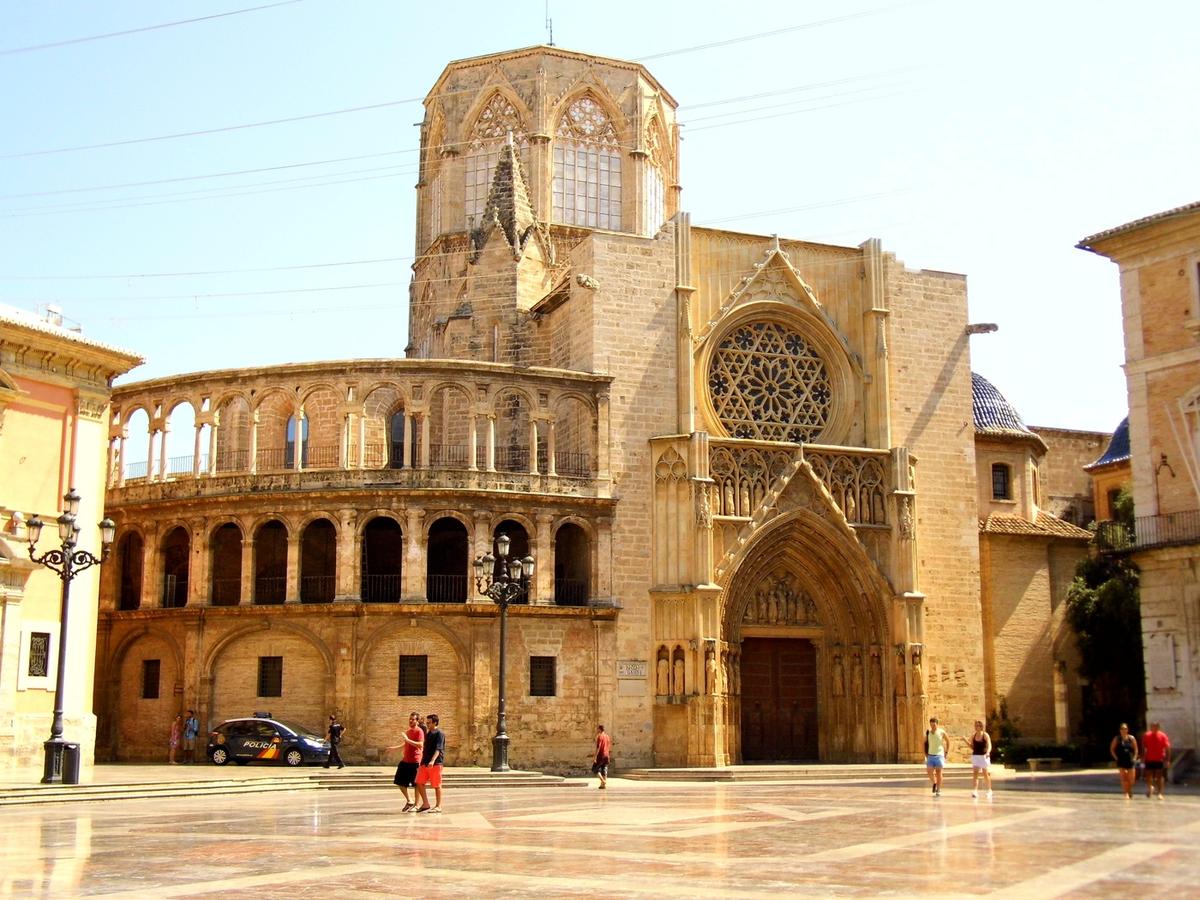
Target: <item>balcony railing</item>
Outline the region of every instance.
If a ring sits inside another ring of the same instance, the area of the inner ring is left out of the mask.
[[[360,587],[361,599],[365,602],[397,602],[401,599],[402,587],[402,576],[398,574],[363,574]]]
[[[1132,526],[1116,521],[1098,522],[1096,534],[1096,543],[1102,550],[1119,551],[1132,551],[1200,543],[1200,509],[1163,515],[1136,517]]]
[[[554,584],[554,600],[557,605],[574,606],[586,606],[588,602],[588,581],[580,579],[556,578]]]
[[[286,596],[286,588],[287,580],[286,576],[257,576],[254,583],[254,604],[259,605],[271,605],[284,603]]]
[[[465,602],[467,598],[467,575],[451,575],[429,574],[427,578],[427,598],[429,602]]]
[[[300,578],[300,600],[307,603],[330,602],[335,598],[335,575],[307,575]]]
[[[240,578],[233,577],[212,578],[210,603],[215,606],[231,606],[238,605],[240,601]]]

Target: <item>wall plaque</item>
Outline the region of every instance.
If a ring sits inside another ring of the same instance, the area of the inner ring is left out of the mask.
[[[645,660],[618,660],[617,677],[620,679],[646,679],[648,676],[648,662]]]

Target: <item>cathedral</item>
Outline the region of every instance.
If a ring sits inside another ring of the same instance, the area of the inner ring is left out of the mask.
[[[474,564],[506,542],[511,558],[532,558],[533,576],[507,611],[507,722],[514,768],[580,768],[603,722],[620,766],[717,766],[760,761],[896,762],[920,759],[925,720],[935,714],[958,735],[1008,695],[1051,741],[1077,718],[1059,602],[1089,535],[1052,508],[1047,439],[1027,429],[991,384],[973,384],[965,277],[908,268],[875,239],[839,246],[693,226],[682,203],[676,99],[641,65],[543,45],[449,63],[425,98],[408,347],[404,359],[353,359],[196,373],[125,385],[113,390],[109,436],[107,510],[118,526],[114,551],[101,576],[95,693],[97,759],[158,759],[175,713],[193,707],[207,725],[261,710],[318,728],[332,710],[343,717],[347,758],[381,762],[412,710],[440,713],[451,765],[487,762],[497,714],[500,607],[486,596]],[[1100,455],[1097,435],[1054,434],[1084,464]],[[171,456],[167,434],[184,431],[193,454]]]

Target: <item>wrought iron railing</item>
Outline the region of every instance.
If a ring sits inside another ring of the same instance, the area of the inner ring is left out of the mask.
[[[401,599],[402,587],[402,576],[398,574],[364,574],[361,579],[360,590],[362,602],[397,602]]]
[[[468,467],[469,451],[468,445],[450,444],[431,444],[430,449],[430,465],[436,468],[445,467],[453,467],[464,468]]]
[[[216,606],[234,606],[240,603],[240,577],[223,577],[211,579],[211,589],[210,604]]]
[[[428,574],[426,581],[427,598],[429,602],[465,602],[467,598],[467,592],[468,580],[466,575],[454,575]]]
[[[572,606],[586,606],[588,602],[588,581],[581,579],[556,578],[554,584],[554,600],[557,605]]]
[[[285,603],[286,595],[286,588],[287,580],[286,576],[257,576],[254,583],[254,604],[259,605],[272,605]]]
[[[300,577],[300,600],[307,603],[330,602],[335,598],[336,580],[334,575],[306,575]]]
[[[1095,541],[1099,549],[1113,551],[1132,551],[1171,546],[1176,546],[1200,543],[1200,510],[1190,510],[1164,515],[1135,517],[1132,525],[1114,521],[1098,522]]]

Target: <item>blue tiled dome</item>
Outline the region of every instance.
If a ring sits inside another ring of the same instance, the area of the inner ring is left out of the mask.
[[[991,383],[981,376],[972,372],[972,392],[974,423],[977,433],[982,434],[1019,436],[1036,438],[1036,434],[1028,429],[1015,409]]]
[[[1129,420],[1128,416],[1123,419],[1114,432],[1104,453],[1086,468],[1090,469],[1096,467],[1112,463],[1116,463],[1128,460],[1130,456]]]

